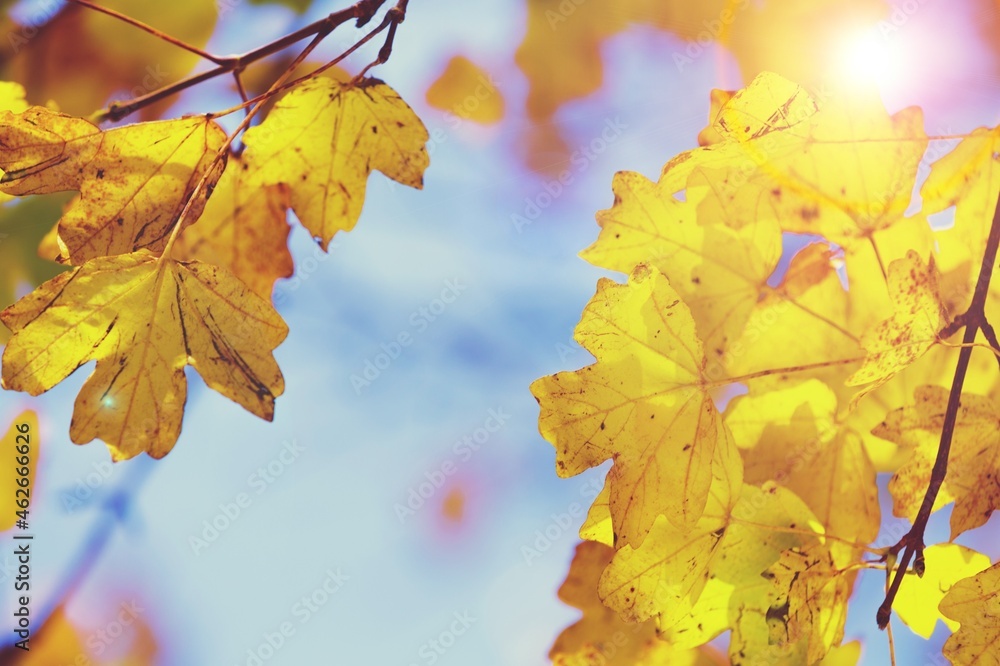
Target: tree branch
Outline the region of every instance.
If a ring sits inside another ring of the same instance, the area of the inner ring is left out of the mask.
[[[996,206],[972,300],[968,310],[958,319],[966,325],[963,342],[949,396],[938,450],[928,487],[919,511],[911,529],[890,551],[890,555],[902,552],[895,575],[876,616],[879,628],[885,629],[889,621],[893,602],[911,559],[916,557],[914,567],[920,575],[923,568],[924,533],[938,493],[946,477],[951,445],[961,402],[961,395],[972,352],[972,344],[981,329],[995,339],[992,328],[986,318],[985,307],[1000,244],[1000,196]]]
[[[224,74],[244,69],[247,65],[291,46],[305,39],[319,35],[325,36],[344,23],[352,19],[357,19],[356,27],[362,27],[370,21],[386,0],[360,0],[352,6],[330,14],[326,17],[242,55],[220,58],[216,67],[200,73],[189,76],[181,80],[127,101],[115,102],[89,117],[92,122],[99,123],[106,120],[117,121],[141,109],[203,82]]]

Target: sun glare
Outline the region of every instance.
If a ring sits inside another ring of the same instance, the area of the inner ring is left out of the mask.
[[[883,83],[900,75],[903,71],[898,55],[887,39],[874,30],[866,30],[849,35],[843,42],[835,62],[836,77],[845,83],[857,85],[869,85]]]

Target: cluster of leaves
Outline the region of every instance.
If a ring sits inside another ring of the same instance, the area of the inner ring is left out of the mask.
[[[288,332],[270,300],[275,280],[293,274],[293,261],[287,247],[289,209],[325,250],[335,233],[352,229],[360,216],[368,175],[375,169],[403,184],[419,188],[428,162],[426,129],[408,105],[386,83],[363,74],[342,82],[320,74],[344,56],[296,80],[287,80],[318,43],[335,28],[354,18],[360,27],[372,19],[385,0],[364,0],[284,39],[277,46],[313,39],[262,94],[230,110],[102,129],[97,121],[112,119],[159,104],[163,95],[198,81],[147,92],[128,104],[116,104],[88,119],[27,103],[24,89],[12,82],[0,86],[0,190],[4,197],[74,192],[56,225],[41,242],[40,251],[68,268],[1,312],[0,320],[12,333],[2,357],[2,387],[39,395],[91,360],[97,364],[77,397],[69,435],[75,443],[103,440],[117,461],[145,452],[157,458],[167,455],[179,436],[186,397],[185,366],[193,366],[209,386],[265,420],[273,418],[275,398],[283,392],[283,379],[272,353]],[[359,41],[359,45],[387,28],[387,39],[373,66],[388,58],[395,30],[405,15],[405,0],[388,10],[382,23]],[[243,109],[248,112],[235,131],[227,134],[215,119]],[[218,73],[239,73],[245,62],[204,54],[218,64]],[[250,53],[247,61],[280,49],[266,47]],[[82,0],[74,10],[96,9]],[[264,104],[282,95],[264,114]],[[238,137],[246,150],[233,149]]]
[[[874,95],[840,93],[821,100],[775,74],[762,74],[741,92],[713,92],[711,123],[699,136],[700,147],[670,160],[654,183],[638,173],[618,173],[613,180],[614,206],[597,214],[601,236],[582,256],[599,267],[629,274],[627,284],[601,279],[574,336],[597,359],[593,365],[536,380],[531,389],[540,404],[540,432],[555,447],[557,474],[566,478],[612,460],[604,489],[590,510],[562,597],[585,614],[556,641],[551,654],[554,664],[705,664],[715,658],[704,646],[728,629],[731,664],[856,664],[857,646],[840,646],[857,572],[870,567],[887,571],[886,613],[896,597],[900,619],[926,637],[940,618],[956,631],[943,650],[955,665],[1000,661],[996,617],[1000,565],[955,543],[923,547],[923,532],[930,512],[954,501],[951,538],[983,525],[1000,503],[999,347],[988,321],[1000,319],[1000,288],[989,290],[1000,226],[990,224],[1000,190],[1000,128],[981,129],[962,137],[927,137],[917,107],[889,115]],[[897,543],[875,547],[881,524],[876,473],[890,472],[895,515],[913,520],[914,528]],[[943,148],[919,191],[922,207],[913,201],[919,167],[931,141]],[[953,227],[934,230],[927,217],[955,206]],[[948,474],[935,459],[941,447]]]

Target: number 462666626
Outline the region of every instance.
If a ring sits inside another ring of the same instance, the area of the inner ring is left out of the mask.
[[[18,508],[17,518],[21,520],[27,520],[27,512],[30,496],[30,425],[26,423],[16,424],[15,450],[16,454],[15,461],[16,465],[15,469],[16,477],[15,503]]]

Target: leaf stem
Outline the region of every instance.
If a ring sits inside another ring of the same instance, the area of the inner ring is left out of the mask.
[[[948,460],[961,400],[962,389],[970,363],[973,346],[979,330],[993,330],[986,319],[985,308],[991,280],[1000,246],[1000,196],[998,198],[972,300],[968,309],[960,318],[966,328],[944,418],[939,446],[927,490],[919,511],[910,530],[890,551],[890,557],[900,553],[899,565],[888,589],[885,598],[876,615],[878,626],[884,630],[890,621],[892,605],[910,561],[916,556],[915,564],[918,568],[923,559],[924,533],[938,493],[947,475]]]

